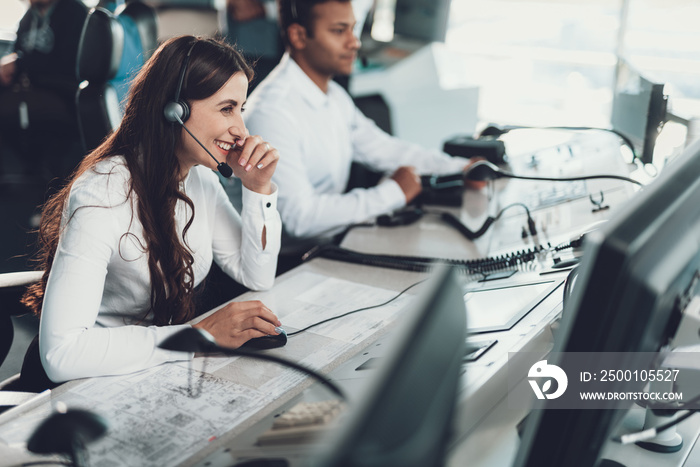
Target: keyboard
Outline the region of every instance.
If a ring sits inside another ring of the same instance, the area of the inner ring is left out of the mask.
[[[289,444],[294,444],[312,441],[321,433],[327,430],[333,423],[344,409],[346,404],[338,400],[330,400],[318,402],[301,402],[296,405],[276,419],[272,427],[258,438],[258,445]]]

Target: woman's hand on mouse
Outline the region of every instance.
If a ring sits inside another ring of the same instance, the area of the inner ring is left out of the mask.
[[[279,334],[276,329],[282,324],[273,312],[260,301],[246,301],[242,302],[233,302],[229,303],[219,310],[192,326],[204,330],[211,334],[219,345],[223,347],[237,348],[252,338]]]
[[[258,135],[251,135],[236,141],[236,145],[229,152],[227,158],[227,162],[232,168],[235,176],[239,178],[244,186],[252,191],[263,194],[271,194],[271,179],[279,159],[279,155],[278,151]]]

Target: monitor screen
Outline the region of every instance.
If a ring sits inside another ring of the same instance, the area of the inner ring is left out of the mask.
[[[451,431],[466,344],[466,315],[462,291],[456,280],[452,269],[446,269],[436,273],[427,293],[423,294],[394,331],[390,354],[381,361],[371,384],[360,398],[356,406],[352,407],[337,433],[333,433],[326,443],[326,450],[313,465],[327,467],[383,467],[387,466],[420,467],[443,466]]]
[[[560,358],[551,360],[565,369],[567,361],[583,356],[592,360],[601,352],[615,352],[622,356],[622,361],[614,363],[617,368],[651,366],[660,348],[668,343],[675,333],[682,312],[694,295],[700,278],[700,168],[700,142],[696,142],[664,169],[657,179],[643,189],[618,215],[599,230],[588,234],[578,276],[563,312],[560,329],[555,337],[555,351]],[[541,409],[535,409],[530,412],[515,466],[596,465],[602,448],[626,411],[614,409],[548,409],[558,401],[547,400]],[[612,385],[609,390],[642,391],[645,381],[631,381]],[[629,401],[622,401],[615,407],[624,408],[631,406]]]
[[[445,42],[451,0],[396,0],[394,23],[394,35],[402,37],[420,40],[427,42]]]
[[[632,144],[637,157],[644,163],[652,163],[656,140],[663,126],[668,119],[667,114],[668,99],[664,92],[664,84],[651,81],[632,66],[626,60],[619,58],[616,70],[616,79],[611,120],[612,129],[627,138]]]
[[[541,281],[537,282],[484,289],[468,290],[464,295],[467,312],[467,320],[469,324],[469,332],[473,334],[508,330],[525,316],[561,284],[561,281]]]

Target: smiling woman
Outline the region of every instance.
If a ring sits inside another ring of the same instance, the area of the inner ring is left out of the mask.
[[[191,359],[193,354],[161,350],[157,346],[167,337],[183,328],[198,312],[195,295],[214,262],[233,279],[254,290],[272,287],[280,241],[281,224],[276,208],[276,186],[269,181],[278,160],[278,152],[258,136],[249,136],[241,116],[251,70],[236,50],[221,41],[184,36],[166,41],[150,58],[134,81],[121,125],[101,146],[84,158],[75,175],[45,206],[41,223],[41,267],[45,272],[41,281],[29,290],[23,300],[41,319],[38,345],[31,347],[20,377],[25,389],[37,390],[69,379],[130,373],[168,361]],[[281,324],[271,310],[259,302],[232,302],[193,326],[207,330],[222,345],[236,348],[251,338],[279,334]],[[233,209],[212,169],[214,165],[208,151],[227,161],[244,184],[244,208],[241,216]],[[174,98],[184,111],[174,124],[163,110]]]

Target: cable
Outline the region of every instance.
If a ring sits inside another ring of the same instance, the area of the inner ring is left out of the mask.
[[[628,137],[617,130],[606,128],[590,127],[568,126],[544,126],[542,127],[507,125],[501,128],[490,125],[483,130],[480,134],[480,137],[485,136],[500,136],[512,130],[525,129],[542,129],[546,130],[550,129],[555,130],[582,131],[586,131],[593,130],[611,132],[620,138],[631,151],[633,155],[633,162],[636,160],[641,160],[636,151],[632,142]]]
[[[548,248],[538,244],[526,250],[517,251],[494,257],[489,257],[471,260],[459,260],[429,257],[368,254],[354,251],[330,244],[317,245],[302,256],[302,261],[307,261],[317,257],[358,264],[417,272],[427,272],[437,265],[442,264],[457,268],[462,272],[469,274],[487,275],[496,272],[520,268],[536,259],[538,254]]]
[[[566,310],[566,306],[574,289],[575,283],[579,273],[579,268],[576,266],[572,268],[572,269],[567,276],[564,287],[562,305],[565,311]]]
[[[73,466],[73,463],[68,461],[54,460],[43,460],[41,461],[36,461],[26,462],[21,464],[20,463],[21,467],[25,467],[41,465],[62,465]]]
[[[347,400],[347,397],[341,389],[327,377],[321,373],[288,359],[279,357],[275,355],[258,353],[238,348],[234,349],[219,347],[216,351],[225,353],[232,356],[241,356],[273,362],[285,366],[290,367],[298,371],[314,378],[329,389],[343,400]]]
[[[441,219],[449,225],[458,231],[466,238],[470,240],[474,240],[482,236],[490,227],[496,219],[495,217],[488,216],[481,227],[475,231],[473,231],[463,224],[459,218],[448,212],[444,212],[440,214]]]
[[[517,175],[501,170],[500,173],[503,177],[510,178],[527,180],[550,181],[577,181],[595,179],[614,179],[624,181],[635,184],[639,186],[644,186],[641,182],[627,177],[609,174],[592,175],[575,177],[562,177],[558,178],[548,177],[538,177]]]
[[[619,437],[619,441],[623,444],[629,444],[634,443],[652,438],[656,436],[660,433],[678,424],[691,416],[697,412],[697,410],[690,410],[681,416],[673,420],[659,426],[637,432],[626,434]]]
[[[347,400],[347,398],[342,390],[323,374],[317,371],[302,365],[294,361],[271,354],[258,352],[240,348],[232,348],[220,346],[211,334],[204,330],[192,327],[185,327],[185,328],[171,335],[160,343],[157,347],[167,350],[186,352],[221,353],[230,356],[246,357],[273,362],[285,366],[290,367],[298,371],[314,378],[323,384],[342,399]]]
[[[419,206],[407,206],[388,214],[378,216],[375,223],[368,223],[352,224],[343,232],[343,236],[356,227],[364,227],[377,225],[384,226],[400,226],[412,224],[421,218],[426,213],[439,215],[443,221],[456,229],[469,240],[473,240],[479,238],[487,231],[491,224],[499,219],[506,210],[518,205],[525,209],[527,216],[527,223],[529,232],[532,236],[537,235],[536,225],[531,215],[528,207],[522,203],[516,202],[502,208],[495,217],[489,216],[481,227],[476,231],[472,231],[463,224],[460,219],[448,212],[440,211],[425,210]]]
[[[288,333],[287,336],[290,337],[299,334],[308,330],[312,328],[320,325],[358,312],[380,307],[388,304],[397,299],[406,292],[415,286],[423,282],[428,279],[424,279],[413,284],[404,289],[392,298],[385,302],[380,304],[356,309],[334,317],[326,319],[291,333]]]
[[[643,187],[644,185],[640,182],[631,178],[617,175],[609,174],[588,175],[575,177],[562,177],[558,178],[552,177],[541,177],[518,175],[512,173],[504,170],[493,164],[487,161],[477,161],[462,172],[464,178],[468,178],[469,173],[475,172],[475,179],[502,178],[501,177],[527,180],[548,181],[576,181],[594,179],[614,179],[636,184]]]
[[[683,404],[679,405],[651,404],[644,405],[637,403],[643,407],[649,409],[656,411],[668,411],[691,410],[699,410],[697,409],[691,409],[690,406],[691,406],[700,400],[700,393]]]
[[[506,210],[516,206],[521,206],[526,210],[528,229],[531,236],[537,235],[537,231],[535,223],[531,216],[529,208],[524,203],[516,202],[506,206],[499,211],[495,217],[488,216],[481,227],[475,231],[471,230],[463,224],[459,218],[448,212],[439,212],[441,219],[449,225],[456,229],[465,237],[470,240],[474,240],[482,236],[490,227],[494,222],[500,219],[500,218]]]
[[[682,410],[687,410],[687,412],[681,416],[664,424],[645,430],[621,436],[618,440],[624,444],[629,444],[645,440],[655,436],[669,428],[678,424],[700,410],[696,408],[692,409],[688,408],[700,400],[700,393],[683,404],[678,406],[664,405],[663,404],[642,406],[648,410],[657,411],[671,411],[676,412]]]
[[[509,178],[540,181],[553,181],[558,182],[567,181],[579,181],[593,179],[615,179],[635,184],[643,187],[644,185],[640,182],[631,178],[612,174],[606,174],[586,175],[574,177],[541,177],[518,175],[504,170],[490,162],[483,160],[475,162],[463,171],[452,174],[437,176],[424,176],[422,179],[422,186],[438,189],[445,186],[452,186],[459,181],[463,185],[465,179],[478,180],[484,180],[500,178]]]

